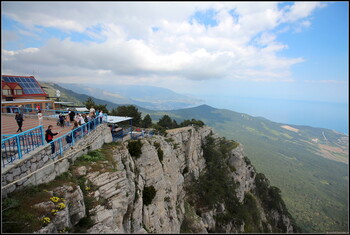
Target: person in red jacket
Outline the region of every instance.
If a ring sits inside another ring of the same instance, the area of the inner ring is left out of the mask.
[[[49,125],[47,131],[46,129],[45,139],[47,143],[49,143],[53,141],[53,136],[57,135],[60,132],[53,133],[52,130],[53,126],[51,125]],[[54,143],[51,143],[51,145],[52,155],[55,151],[55,147]]]

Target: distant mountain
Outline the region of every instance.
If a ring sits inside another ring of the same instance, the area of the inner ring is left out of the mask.
[[[247,155],[258,171],[262,172],[270,179],[272,184],[280,188],[288,209],[300,227],[307,232],[344,231],[348,231],[348,196],[349,174],[348,170],[349,150],[349,137],[343,134],[332,130],[305,126],[276,123],[260,117],[255,117],[245,114],[223,109],[218,109],[205,105],[192,108],[169,111],[155,111],[150,113],[152,120],[156,121],[165,114],[169,115],[179,123],[185,119],[198,119],[213,127],[214,131],[227,138],[235,140],[243,144]]]
[[[74,105],[83,106],[84,106],[84,102],[91,96],[83,94],[82,94],[74,92],[68,89],[66,89],[54,83],[48,82],[43,82],[39,81],[41,85],[49,96],[50,97],[56,97],[56,90],[60,90],[60,101],[69,102],[73,102]],[[119,106],[118,104],[100,99],[93,97],[92,97],[95,103],[99,105],[102,104],[102,105],[107,104],[107,109],[110,110]]]
[[[183,95],[174,92],[168,89],[150,86],[128,85],[114,85],[96,84],[87,86],[82,84],[58,83],[58,85],[65,88],[81,94],[81,93],[118,104],[132,104],[144,107],[144,108],[156,110],[171,110],[192,107],[201,104],[203,101],[196,99]]]

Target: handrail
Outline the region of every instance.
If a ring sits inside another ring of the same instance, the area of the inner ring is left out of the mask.
[[[3,167],[17,159],[21,159],[23,155],[28,153],[38,147],[44,145],[43,130],[43,126],[41,125],[36,127],[14,135],[4,139],[3,138],[1,142],[1,146],[2,156],[1,154],[2,162]]]
[[[18,134],[17,134],[1,140],[2,150],[2,165],[3,167],[17,159],[21,159],[23,155],[28,153],[38,147],[45,144],[45,139],[44,130],[42,125],[36,127]],[[62,155],[69,147],[74,145],[76,141],[80,140],[80,139],[93,130],[99,125],[106,122],[106,120],[104,117],[101,122],[100,117],[96,117],[90,121],[69,132],[54,140],[49,143],[54,151],[50,157],[55,158],[58,154]],[[67,137],[69,134],[72,138],[72,140],[69,144],[67,141]]]

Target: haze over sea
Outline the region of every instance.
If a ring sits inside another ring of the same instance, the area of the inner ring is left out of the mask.
[[[289,124],[302,125],[331,129],[348,135],[349,126],[348,122],[349,116],[349,107],[347,103],[338,103],[314,101],[302,101],[277,99],[257,98],[253,98],[230,96],[231,97],[217,95],[217,96],[205,97],[205,103],[216,108],[228,109],[237,112],[245,113],[250,115],[263,117],[272,121]]]

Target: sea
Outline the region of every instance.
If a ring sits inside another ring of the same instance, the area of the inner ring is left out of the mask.
[[[252,116],[259,117],[263,117],[272,121],[280,123],[309,126],[334,130],[347,135],[349,134],[349,103],[338,103],[314,101],[304,101],[275,99],[257,98],[235,97],[210,96],[212,97],[205,97],[205,103],[216,108],[228,109],[236,112],[245,113]]]

